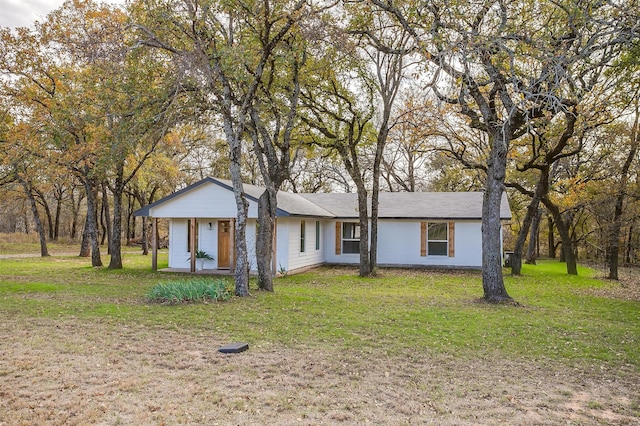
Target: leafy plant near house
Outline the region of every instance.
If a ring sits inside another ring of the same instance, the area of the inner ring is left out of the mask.
[[[213,280],[205,278],[192,278],[187,280],[171,281],[160,283],[154,286],[146,296],[148,301],[157,303],[170,304],[176,304],[190,302],[219,301],[227,300],[233,295],[232,290],[227,282],[221,279]]]
[[[288,275],[288,272],[286,268],[280,263],[279,262],[278,274],[279,272],[280,276],[285,277]]]
[[[195,258],[198,259],[214,260],[215,259],[206,252],[207,251],[201,250],[196,250],[195,254]]]

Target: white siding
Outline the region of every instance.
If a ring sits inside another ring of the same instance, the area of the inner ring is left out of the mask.
[[[189,263],[190,256],[188,249],[188,220],[185,219],[170,220],[169,251],[169,267],[174,268],[189,268],[190,262]]]
[[[256,225],[257,221],[254,219],[250,219],[247,221],[246,232],[246,237],[248,253],[248,260],[251,272],[257,271],[256,250],[256,231],[257,233]]]
[[[420,256],[420,221],[406,220],[380,220],[378,234],[378,261],[379,265],[436,266],[469,267],[480,268],[482,263],[481,252],[481,221],[473,221],[455,222],[454,247],[454,257],[442,256]],[[331,221],[325,228],[326,263],[336,263],[359,264],[359,254],[335,254],[335,221]]]
[[[187,230],[188,219],[174,219],[170,220],[169,235],[170,246],[169,253],[169,268],[190,268],[190,254],[188,251],[188,228]],[[204,269],[217,269],[218,265],[218,220],[211,218],[202,218],[198,220],[198,238],[196,242],[196,249],[203,250],[215,259],[213,261],[205,260]],[[255,247],[256,220],[250,219],[247,221],[246,233],[249,261],[252,270],[256,270],[257,266],[256,260]],[[211,229],[209,229],[209,223],[211,223]]]
[[[287,226],[287,239],[281,243],[279,238],[279,245],[284,244],[288,245],[288,258],[286,270],[291,271],[312,266],[321,264],[325,262],[325,248],[323,242],[323,230],[327,225],[327,221],[321,221],[321,234],[320,232],[321,242],[320,249],[316,250],[315,218],[278,218],[278,223]],[[304,219],[306,226],[305,252],[300,252],[301,222]]]
[[[276,259],[275,266],[276,272],[282,271],[289,271],[289,224],[287,218],[277,218],[276,221],[277,226],[276,235]]]
[[[150,209],[150,216],[158,218],[189,218],[193,217],[204,218],[235,218],[237,214],[235,199],[233,192],[216,184],[208,183],[201,186]],[[257,203],[253,201],[249,200],[249,207],[248,216],[251,218],[257,218]]]

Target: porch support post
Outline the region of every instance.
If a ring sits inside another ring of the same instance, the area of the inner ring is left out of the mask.
[[[190,223],[190,237],[189,241],[190,255],[190,272],[192,273],[196,271],[196,259],[195,255],[196,247],[196,218],[191,218]]]
[[[151,237],[152,251],[152,270],[157,272],[157,257],[158,245],[157,222],[157,218],[151,218],[152,224],[152,233]]]
[[[229,258],[230,260],[230,272],[232,275],[235,271],[236,263],[236,248],[235,239],[236,219],[231,217],[230,222],[230,242],[229,246],[230,254]]]

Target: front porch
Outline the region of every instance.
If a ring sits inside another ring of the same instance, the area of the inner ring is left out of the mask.
[[[233,276],[234,274],[232,270],[226,269],[207,269],[191,271],[190,268],[174,268],[168,267],[157,270],[160,272],[173,273],[181,273],[193,275],[206,275],[229,276]]]

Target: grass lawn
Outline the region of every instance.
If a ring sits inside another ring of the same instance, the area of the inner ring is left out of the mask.
[[[0,364],[0,419],[17,418],[16,423],[101,423],[262,424],[275,418],[279,424],[419,424],[633,424],[640,421],[640,322],[639,279],[630,278],[621,284],[595,279],[593,270],[581,269],[579,277],[566,276],[563,263],[551,262],[523,266],[523,277],[506,277],[507,288],[517,305],[489,305],[481,302],[481,278],[478,272],[382,270],[377,278],[360,279],[355,268],[325,268],[277,279],[274,294],[252,291],[252,296],[222,302],[168,306],[148,303],[145,296],[154,285],[175,276],[150,271],[150,259],[132,251],[124,254],[125,270],[91,269],[88,260],[69,256],[0,259],[0,314],[5,322],[1,336],[3,355]],[[237,355],[220,355],[215,349],[224,343],[247,341],[251,350]],[[96,394],[91,401],[78,402],[79,395]],[[35,389],[41,381],[46,385],[44,393]],[[166,254],[162,254],[159,267],[166,266]],[[68,389],[67,397],[60,396],[60,389]]]

